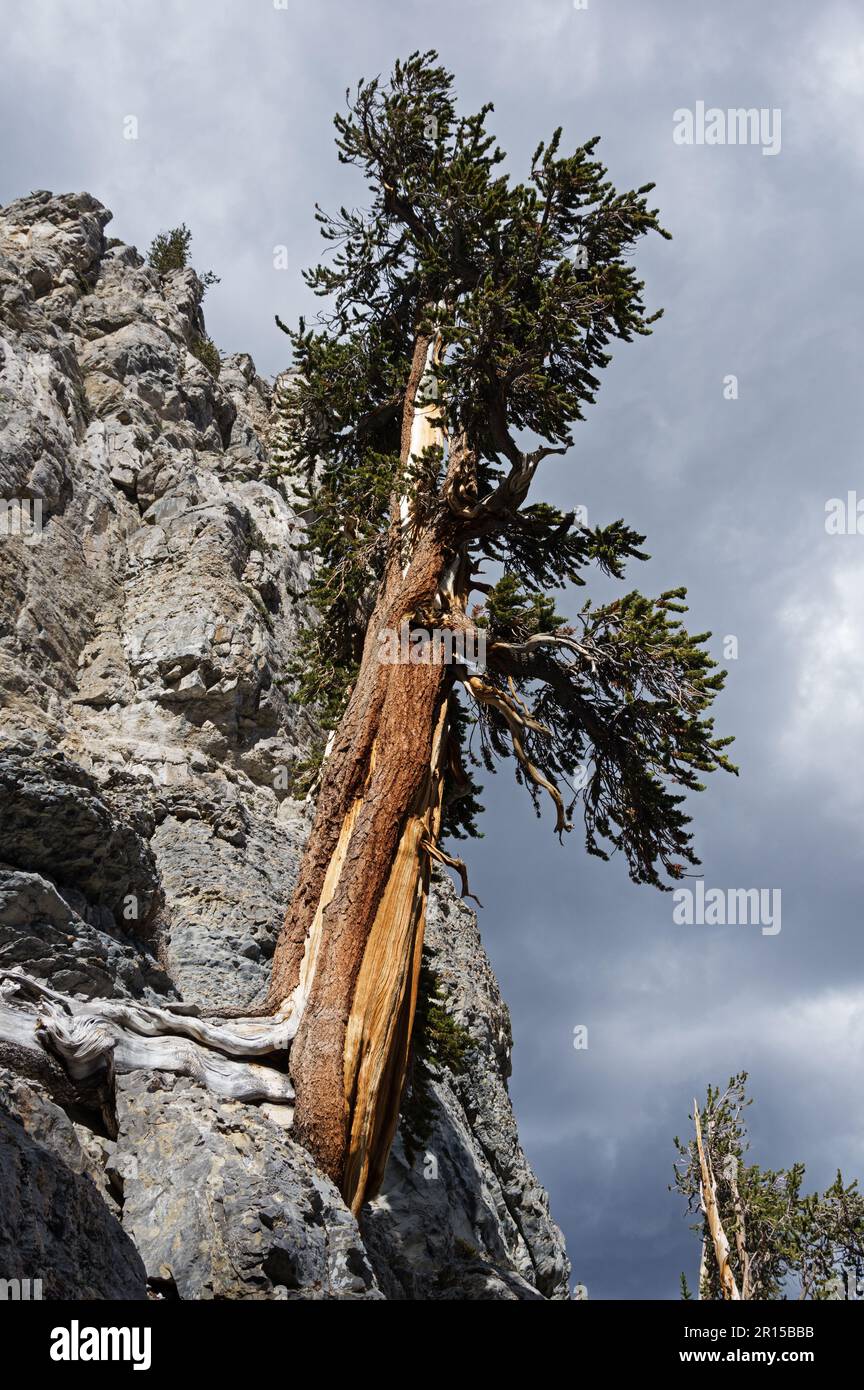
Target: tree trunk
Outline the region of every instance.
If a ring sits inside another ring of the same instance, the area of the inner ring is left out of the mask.
[[[402,496],[394,499],[389,562],[367,633],[359,676],[323,769],[316,814],[294,894],[275,953],[269,1004],[298,1023],[289,1065],[296,1092],[295,1131],[356,1211],[379,1187],[397,1123],[415,1009],[430,867],[428,848],[439,836],[448,733],[446,668],[440,664],[388,664],[382,661],[381,633],[400,632],[403,621],[434,611],[454,555],[452,523],[441,506],[424,522],[411,487],[411,463],[426,445],[442,440],[431,409],[417,399],[421,385],[434,371],[438,341],[418,338],[411,370],[402,427]]]

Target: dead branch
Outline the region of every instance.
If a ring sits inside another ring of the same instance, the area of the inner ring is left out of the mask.
[[[463,683],[476,702],[496,709],[503,717],[508,727],[514,752],[525,773],[536,786],[546,790],[556,807],[556,832],[559,836],[573,827],[567,818],[563,800],[558,789],[529,758],[525,750],[523,740],[524,730],[529,729],[549,737],[551,732],[532,716],[525,705],[521,710],[516,702],[477,676],[465,676]]]
[[[702,1177],[700,1188],[700,1199],[712,1239],[724,1300],[740,1300],[741,1296],[729,1260],[730,1246],[721,1222],[716,1199],[716,1186],[709,1160],[704,1149],[698,1105],[694,1098],[694,1119],[698,1152]]]

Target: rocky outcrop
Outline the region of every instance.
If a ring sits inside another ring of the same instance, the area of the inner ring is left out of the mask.
[[[375,1278],[354,1220],[331,1181],[317,1170],[309,1156],[280,1124],[278,1111],[218,1100],[184,1078],[148,1077],[139,1072],[122,1080],[117,1095],[119,1134],[112,1165],[122,1176],[124,1229],[131,1235],[150,1273],[180,1298],[381,1299]]]
[[[509,1014],[481,943],[475,914],[460,901],[448,879],[438,876],[428,913],[426,939],[449,1010],[473,1041],[469,1065],[459,1077],[446,1073],[432,1087],[435,1105],[432,1132],[423,1152],[409,1161],[401,1134],[394,1145],[381,1194],[367,1206],[362,1229],[381,1284],[391,1298],[568,1298],[569,1267],[561,1234],[550,1218],[547,1194],[539,1185],[522,1151],[507,1091],[512,1045]]]
[[[290,1105],[215,1094],[199,1071],[139,1068],[134,1048],[85,1085],[74,1084],[43,1029],[22,1026],[20,976],[43,997],[199,1014],[260,1000],[309,823],[308,807],[292,797],[295,774],[318,734],[313,718],[290,698],[290,668],[310,574],[290,490],[273,475],[279,437],[272,390],[243,353],[223,358],[218,377],[200,360],[202,286],[191,269],[159,276],[132,247],[105,240],[109,212],[88,196],[36,193],[0,210],[0,1021],[2,1147],[0,1209],[21,1210],[20,1224],[0,1226],[0,1277],[9,1277],[9,1247],[19,1241],[15,1278],[57,1271],[50,1296],[142,1297],[145,1272],[152,1296],[191,1298],[566,1298],[568,1267],[559,1233],[518,1143],[507,1091],[510,1028],[473,919],[444,880],[433,898],[428,934],[450,1007],[475,1041],[470,1071],[435,1082],[432,1136],[411,1164],[397,1138],[383,1192],[363,1215],[363,1236],[334,1188],[290,1136]],[[66,1260],[50,1248],[51,1210],[62,1205]]]
[[[123,1228],[97,1156],[99,1141],[87,1131],[79,1129],[38,1083],[27,1083],[5,1068],[0,1068],[0,1249],[3,1280],[40,1281],[42,1297],[57,1299],[143,1299],[146,1295],[145,1266],[129,1234]]]

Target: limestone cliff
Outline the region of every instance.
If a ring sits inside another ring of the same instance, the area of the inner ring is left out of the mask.
[[[145,1066],[120,1050],[99,1080],[71,1078],[38,1018],[54,998],[159,1006],[183,1017],[259,1000],[309,824],[308,807],[291,798],[292,775],[316,734],[314,718],[291,700],[287,674],[310,573],[298,547],[303,527],[272,464],[278,433],[271,388],[244,353],[225,356],[217,378],[202,360],[201,284],[190,269],[159,276],[132,247],[105,240],[110,213],[90,196],[39,192],[0,210],[0,1276],[43,1279],[46,1296],[227,1298],[566,1299],[569,1269],[560,1234],[520,1146],[507,1093],[510,1024],[471,913],[439,877],[427,931],[450,1009],[475,1042],[469,1070],[434,1083],[433,1133],[412,1164],[397,1137],[383,1191],[356,1222],[331,1183],[291,1137],[287,1079],[277,1067],[250,1066],[249,1100],[222,1094],[189,1042],[183,1069]]]

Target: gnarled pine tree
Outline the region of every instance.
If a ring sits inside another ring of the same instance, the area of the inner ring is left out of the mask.
[[[576,797],[565,794],[577,767],[588,771],[581,795],[589,852],[624,851],[633,879],[657,885],[695,861],[682,802],[701,774],[728,764],[706,711],[722,682],[702,644],[680,626],[682,589],[651,600],[633,592],[601,608],[585,604],[575,625],[563,624],[548,591],[582,580],[589,563],[619,578],[644,539],[622,522],[595,529],[528,495],[544,457],[568,452],[573,425],[594,398],[611,343],[651,332],[630,253],[644,233],[665,234],[645,198],[653,185],[619,194],[594,156],[595,141],[562,155],[560,130],[535,150],[528,182],[514,183],[498,169],[504,157],[486,128],[491,105],[468,117],[455,110],[451,77],[429,52],[397,64],[389,82],[361,82],[336,120],[338,157],[364,173],[372,197],[366,210],[317,215],[335,258],[307,273],[308,284],[329,302],[315,328],[290,330],[296,371],[284,395],[289,469],[307,488],[320,622],[307,632],[299,692],[328,714],[332,735],[321,768],[314,824],[274,960],[269,1008],[290,1023],[297,1132],[356,1209],[378,1187],[394,1133],[409,1055],[431,863],[461,864],[442,849],[442,838],[471,832],[477,810],[468,737],[474,731],[486,766],[509,756],[531,796],[552,799],[557,833],[569,830]],[[379,659],[402,625],[468,637],[457,653],[485,648],[485,661],[441,661],[432,642],[411,643],[410,662]],[[477,578],[485,562],[500,576],[494,585]]]

